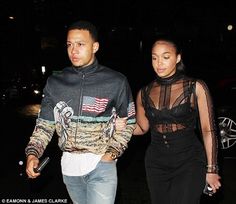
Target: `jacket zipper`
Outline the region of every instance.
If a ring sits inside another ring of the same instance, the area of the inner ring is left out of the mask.
[[[78,117],[76,125],[75,138],[75,144],[76,142],[76,138],[78,126],[79,122],[80,124],[80,119],[79,118],[81,114],[82,110],[82,105],[83,97],[82,99],[83,93],[83,87],[85,75],[83,72],[82,76],[81,89],[79,99],[78,113]]]

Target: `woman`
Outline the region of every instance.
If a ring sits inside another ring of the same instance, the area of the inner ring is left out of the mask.
[[[152,204],[195,204],[200,202],[200,198],[206,183],[212,188],[213,194],[221,186],[217,163],[217,141],[212,102],[208,88],[203,81],[191,78],[185,75],[183,71],[184,67],[181,58],[181,53],[176,43],[172,40],[168,38],[160,38],[153,43],[152,52],[152,65],[156,75],[156,79],[139,91],[136,102],[137,110],[137,123],[133,135],[144,135],[150,128],[151,136],[151,141],[146,152],[145,159],[145,165],[148,185],[150,192]],[[116,124],[118,128],[122,128],[125,123],[125,119],[118,119]],[[198,136],[196,130],[196,125],[199,120],[202,136]]]

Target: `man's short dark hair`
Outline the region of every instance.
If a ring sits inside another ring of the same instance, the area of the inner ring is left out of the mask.
[[[81,20],[76,22],[75,22],[70,25],[67,30],[68,31],[76,29],[81,30],[85,30],[89,31],[90,34],[95,42],[99,41],[98,40],[98,32],[96,27],[91,22],[83,20]]]

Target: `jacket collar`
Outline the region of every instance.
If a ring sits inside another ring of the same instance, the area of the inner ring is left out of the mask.
[[[88,74],[93,72],[97,70],[98,68],[98,62],[96,58],[93,63],[87,66],[82,68],[73,66],[72,67],[77,73],[84,74]]]

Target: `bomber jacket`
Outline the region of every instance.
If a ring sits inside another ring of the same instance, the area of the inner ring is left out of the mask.
[[[127,147],[133,131],[135,127],[135,107],[131,90],[126,77],[121,73],[99,64],[96,59],[93,64],[83,68],[69,67],[64,68],[60,73],[54,74],[49,77],[44,88],[44,97],[41,104],[41,109],[38,116],[34,130],[28,144],[25,149],[26,156],[32,154],[39,158],[41,157],[48,144],[51,140],[56,130],[58,137],[58,145],[62,151],[75,152],[79,154],[90,152],[96,154],[103,154],[107,152],[111,153],[117,157],[121,156],[124,151]],[[117,116],[122,117],[128,117],[127,125],[125,129],[121,131],[115,130],[115,120]]]

